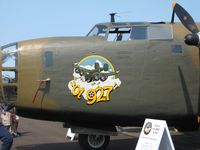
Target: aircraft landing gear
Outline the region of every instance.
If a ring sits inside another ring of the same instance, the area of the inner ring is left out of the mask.
[[[79,143],[80,145],[83,150],[105,150],[108,145],[110,140],[110,136],[102,135],[93,135],[83,134],[79,134],[79,139],[78,137]]]

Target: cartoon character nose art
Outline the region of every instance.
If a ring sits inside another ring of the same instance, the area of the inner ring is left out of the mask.
[[[119,71],[115,71],[115,70],[111,62],[105,58],[101,56],[97,55],[94,55],[86,57],[79,62],[73,64],[74,69],[73,76],[75,78],[68,83],[68,87],[70,90],[73,96],[74,96],[78,99],[82,98],[86,100],[88,105],[91,105],[95,103],[102,102],[110,101],[110,93],[115,90],[121,85],[121,81],[117,77]]]

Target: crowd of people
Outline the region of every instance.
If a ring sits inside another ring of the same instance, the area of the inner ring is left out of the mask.
[[[0,139],[2,143],[1,148],[1,150],[10,150],[13,142],[13,137],[17,137],[21,135],[20,134],[17,130],[19,122],[19,116],[16,115],[16,111],[15,107],[9,106],[11,105],[0,104]]]

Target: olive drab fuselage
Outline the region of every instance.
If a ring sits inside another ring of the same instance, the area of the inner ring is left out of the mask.
[[[199,53],[197,48],[188,46],[184,42],[184,36],[189,32],[179,23],[133,23],[106,23],[96,25],[102,34],[92,35],[93,29],[86,37],[55,37],[29,40],[15,43],[2,47],[1,55],[3,59],[1,61],[2,65],[1,69],[2,73],[1,78],[1,91],[3,99],[15,104],[18,109],[18,113],[23,116],[41,119],[60,121],[72,124],[117,125],[136,125],[148,117],[151,118],[166,119],[175,124],[181,118],[194,118],[198,116],[198,110],[199,104],[198,100],[199,80]],[[3,66],[6,61],[5,54],[12,55],[3,49],[9,49],[10,46],[16,46],[13,56],[15,61],[14,66]],[[143,32],[137,35],[138,31],[145,31],[146,35],[140,36]],[[7,74],[14,76],[12,82]],[[165,33],[157,32],[158,29]],[[137,32],[134,28],[138,28]],[[120,37],[122,33],[124,37]],[[165,28],[167,32],[164,32]]]

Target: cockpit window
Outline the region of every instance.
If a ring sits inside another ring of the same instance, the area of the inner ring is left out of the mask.
[[[151,25],[148,29],[148,39],[151,40],[160,40],[158,39],[162,40],[173,39],[173,35],[172,26],[170,25],[163,26],[157,25]]]
[[[107,26],[101,25],[96,25],[88,34],[87,36],[101,36],[105,37],[105,36],[107,32]]]
[[[143,40],[147,39],[147,27],[145,26],[134,26],[133,25],[131,34],[130,39],[133,40]]]
[[[131,28],[129,27],[124,27],[126,28],[120,27],[122,28],[118,27],[114,27],[116,28],[111,28],[109,32],[108,39],[108,41],[125,41],[129,40],[130,36]]]
[[[171,25],[165,25],[167,26],[159,25],[151,25],[149,26],[133,26],[132,29],[130,39],[133,40],[166,40],[171,39],[173,38],[173,34]]]
[[[139,40],[168,40],[173,39],[173,29],[171,25],[165,24],[157,24],[140,22],[136,23],[121,23],[103,24],[99,24],[93,27],[91,31],[86,35],[89,36],[101,36],[107,38],[107,41],[112,42],[124,41]]]

